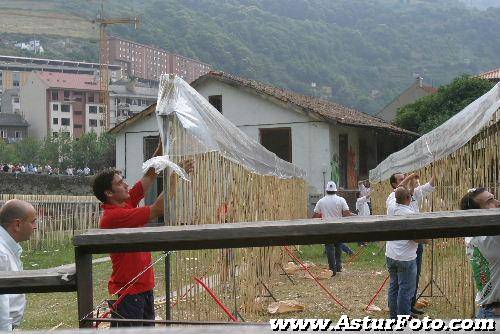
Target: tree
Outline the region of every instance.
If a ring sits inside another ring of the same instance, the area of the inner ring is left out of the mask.
[[[36,139],[32,137],[28,137],[13,144],[13,148],[16,154],[15,155],[12,162],[17,163],[32,163],[36,164],[40,163],[40,158],[41,146],[40,142]]]
[[[423,134],[432,130],[446,121],[451,117],[459,112],[472,102],[487,92],[493,87],[493,83],[483,79],[474,78],[464,75],[457,78],[450,83],[439,88],[438,92],[424,97],[411,104],[398,109],[395,124],[409,130]]]

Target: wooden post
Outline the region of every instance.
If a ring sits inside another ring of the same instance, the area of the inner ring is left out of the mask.
[[[166,320],[172,320],[170,297],[171,293],[171,275],[170,254],[167,254],[165,258],[165,294],[166,302],[165,304]],[[171,225],[170,208],[169,193],[170,195],[170,186],[169,169],[168,167],[163,170],[163,180],[164,202],[164,213],[163,217],[165,226]],[[170,129],[172,119],[171,114],[167,116],[161,116],[162,122],[162,126],[164,137],[162,142],[163,148],[162,146],[163,155],[168,155],[170,152],[170,135],[171,127]],[[170,79],[173,79],[173,76],[170,76]]]
[[[92,323],[84,320],[87,316],[92,316],[93,306],[93,290],[92,259],[92,255],[84,251],[79,247],[75,247],[75,257],[77,288],[78,312],[79,328],[88,328],[92,326]]]

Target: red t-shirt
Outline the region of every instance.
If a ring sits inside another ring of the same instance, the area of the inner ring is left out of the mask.
[[[100,220],[100,228],[106,229],[121,228],[129,228],[145,226],[148,222],[150,214],[150,207],[136,207],[144,196],[142,184],[139,180],[129,192],[130,197],[125,203],[124,207],[108,204],[102,204],[104,212]],[[152,263],[151,252],[130,252],[128,253],[114,253],[110,254],[113,270],[108,285],[109,294],[114,294],[120,289],[137,276],[141,272]],[[153,268],[151,267],[139,277],[131,287],[122,289],[121,294],[127,289],[126,294],[136,294],[151,290],[153,289],[155,285]]]

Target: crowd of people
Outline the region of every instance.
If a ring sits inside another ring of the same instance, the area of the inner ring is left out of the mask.
[[[416,307],[417,296],[424,246],[430,240],[395,240],[386,242],[385,251],[387,269],[389,273],[388,305],[391,318],[395,319],[401,315],[407,315],[413,317],[418,317],[425,312]],[[476,301],[479,306],[478,318],[500,318],[500,236],[480,236],[482,237],[466,238],[467,254],[470,260],[477,291]],[[435,175],[426,183],[421,186],[419,176],[414,173],[407,174],[397,173],[390,176],[390,182],[393,190],[386,199],[386,215],[400,215],[405,216],[419,213],[426,196],[435,191]],[[337,186],[333,181],[329,181],[326,186],[326,195],[318,201],[314,209],[313,218],[335,219],[353,215],[348,206],[346,200],[337,194]],[[460,205],[461,210],[500,208],[500,203],[486,188],[476,188],[468,191],[461,200]],[[342,271],[341,254],[346,245],[342,243],[325,244],[325,249],[329,266],[333,276]],[[368,181],[359,183],[359,191],[357,195],[356,210],[357,215],[371,215],[370,201],[371,197],[370,185]]]
[[[165,201],[162,192],[151,206],[140,206],[140,202],[156,180],[157,175],[152,167],[131,189],[117,170],[107,170],[100,173],[93,179],[93,194],[102,202],[103,214],[100,221],[100,228],[105,229],[141,227],[163,214]],[[155,283],[151,252],[124,252],[111,254],[112,272],[108,284],[109,295],[117,295],[118,299],[111,304],[112,316],[123,319],[155,320],[153,291]],[[386,263],[389,274],[388,304],[391,319],[401,315],[418,316],[421,311],[415,307],[423,250],[427,240],[398,240],[386,242]],[[477,317],[488,318],[500,317],[500,236],[482,236],[466,239],[467,253],[470,257],[473,274],[478,292],[476,300],[480,307]],[[18,200],[9,200],[0,209],[0,271],[15,271],[22,270],[20,242],[28,240],[36,227],[36,212],[31,204]],[[387,215],[410,215],[419,213],[424,198],[435,190],[435,176],[421,186],[417,174],[394,173],[390,178],[393,191],[386,197]],[[313,218],[336,219],[353,215],[345,199],[338,195],[337,185],[332,180],[326,184],[326,195],[318,201],[314,209]],[[24,295],[4,294],[0,296],[0,330],[8,331],[20,325],[26,303]],[[484,188],[470,189],[463,197],[460,204],[462,210],[500,208],[500,202]],[[355,211],[359,215],[371,215],[371,189],[368,180],[359,184]],[[341,250],[347,246],[339,242],[325,245],[329,265],[333,276],[342,271]],[[146,326],[154,323],[152,322],[118,322],[112,326]],[[187,160],[179,164],[188,173],[193,172],[193,160]],[[173,172],[170,179],[171,196],[175,196],[176,176]],[[154,155],[161,155],[160,145]]]
[[[68,175],[72,176],[76,175],[81,176],[87,176],[92,175],[91,169],[87,166],[80,168],[76,168],[72,166],[69,166],[65,169],[61,169],[58,167],[52,167],[48,164],[44,166],[35,164],[18,164],[0,163],[0,173],[29,174],[35,174],[58,175]]]

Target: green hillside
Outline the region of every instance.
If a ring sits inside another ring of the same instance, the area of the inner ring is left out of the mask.
[[[140,42],[155,45],[212,64],[216,69],[290,88],[297,91],[312,94],[311,83],[333,87],[332,99],[366,112],[376,112],[413,81],[415,75],[422,75],[429,83],[440,85],[463,73],[474,73],[500,66],[500,8],[484,11],[470,7],[457,0],[204,0],[106,0],[105,15],[115,17],[140,15],[142,23],[138,32],[127,26],[110,26],[110,32]],[[48,0],[35,2],[53,5],[59,12],[88,18],[95,17],[99,1],[76,1]],[[89,43],[88,47],[78,50],[79,59],[88,51],[88,58],[95,60],[97,55],[96,44]]]

